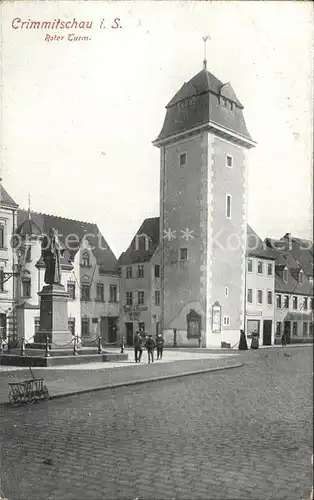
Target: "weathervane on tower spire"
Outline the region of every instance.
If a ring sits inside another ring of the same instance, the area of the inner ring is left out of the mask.
[[[204,48],[204,52],[203,69],[206,70],[207,70],[207,55],[206,51],[207,47],[207,41],[212,39],[211,38],[211,37],[207,35],[208,36],[203,36]]]
[[[28,219],[31,219],[31,196],[29,192],[28,199]]]

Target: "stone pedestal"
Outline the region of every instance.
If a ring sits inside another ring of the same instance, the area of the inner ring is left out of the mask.
[[[68,344],[68,348],[71,349],[72,334],[68,329],[68,310],[67,305],[68,299],[68,295],[63,285],[52,284],[44,286],[41,292],[37,293],[40,297],[40,328],[34,339],[34,344],[44,348],[45,346],[47,335],[49,336],[50,347],[54,349],[61,348]]]

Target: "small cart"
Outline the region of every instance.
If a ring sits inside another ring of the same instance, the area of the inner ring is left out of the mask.
[[[9,395],[9,399],[12,404],[17,405],[24,403],[35,403],[36,401],[48,399],[49,395],[48,389],[46,385],[44,385],[44,378],[32,378],[34,379],[17,382],[12,382],[8,384],[11,388]]]

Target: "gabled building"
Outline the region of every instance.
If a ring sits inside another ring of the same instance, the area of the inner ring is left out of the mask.
[[[175,329],[177,344],[197,346],[200,338],[202,346],[219,345],[223,342],[234,344],[238,341],[241,329],[244,325],[247,196],[247,163],[248,151],[256,145],[249,133],[244,120],[242,104],[236,95],[230,83],[224,83],[208,71],[205,60],[203,69],[182,86],[166,106],[166,114],[161,131],[153,144],[160,149],[160,235],[161,269],[161,325],[166,343],[172,343]]]
[[[159,217],[145,219],[126,251],[122,253],[119,259],[120,277],[120,310],[121,330],[123,334],[127,345],[133,345],[133,339],[136,331],[143,331],[154,334],[159,333],[160,327],[160,267],[159,234]]]
[[[288,343],[309,342],[313,342],[313,283],[309,270],[310,268],[305,266],[303,262],[308,262],[307,258],[303,258],[301,253],[297,261],[293,255],[291,242],[289,238],[285,237],[280,240],[267,239],[265,240],[268,247],[275,251],[276,258],[275,291],[276,296],[275,303],[275,343],[279,343],[282,335],[284,333]]]
[[[68,305],[69,323],[69,329],[74,333],[80,336],[85,343],[93,342],[100,333],[106,342],[113,342],[117,340],[119,309],[119,281],[117,261],[109,246],[100,232],[97,225],[56,216],[18,210],[18,227],[16,232],[20,243],[15,250],[24,269],[23,274],[18,278],[16,298],[16,302],[19,318],[19,329],[18,336],[31,340],[39,324],[39,298],[38,293],[44,285],[44,264],[41,258],[41,242],[43,234],[49,234],[49,230],[53,228],[57,231],[60,241],[65,251],[61,260],[62,274],[62,281],[69,295]]]
[[[18,205],[11,197],[3,187],[0,178],[0,337],[6,340],[8,335],[14,335],[16,331],[16,319],[14,303],[15,285],[13,274],[16,270],[16,265],[15,256],[11,244],[11,235],[15,232],[17,221],[17,213]]]
[[[245,331],[249,340],[253,333],[258,333],[261,345],[274,345],[275,323],[274,312],[275,290],[275,261],[276,257],[275,253],[272,249],[267,247],[261,239],[249,225],[247,225],[247,253],[246,276],[246,326]]]

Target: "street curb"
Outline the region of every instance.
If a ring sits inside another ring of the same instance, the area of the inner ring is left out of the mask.
[[[118,383],[94,388],[80,390],[62,394],[58,394],[50,396],[49,399],[55,399],[92,392],[131,386],[160,381],[194,375],[225,370],[230,369],[242,367],[245,363],[240,363],[221,367],[211,368],[195,371],[190,372],[186,372],[151,378]]]
[[[122,382],[104,386],[74,391],[69,392],[67,393],[57,394],[49,396],[49,400],[58,399],[71,396],[110,389],[115,389],[121,387],[125,387],[160,381],[183,377],[188,376],[220,371],[237,368],[243,367],[245,363],[239,363],[220,367],[203,369],[203,370],[173,374],[146,379]],[[15,407],[9,402],[0,403],[0,407],[2,406]]]

